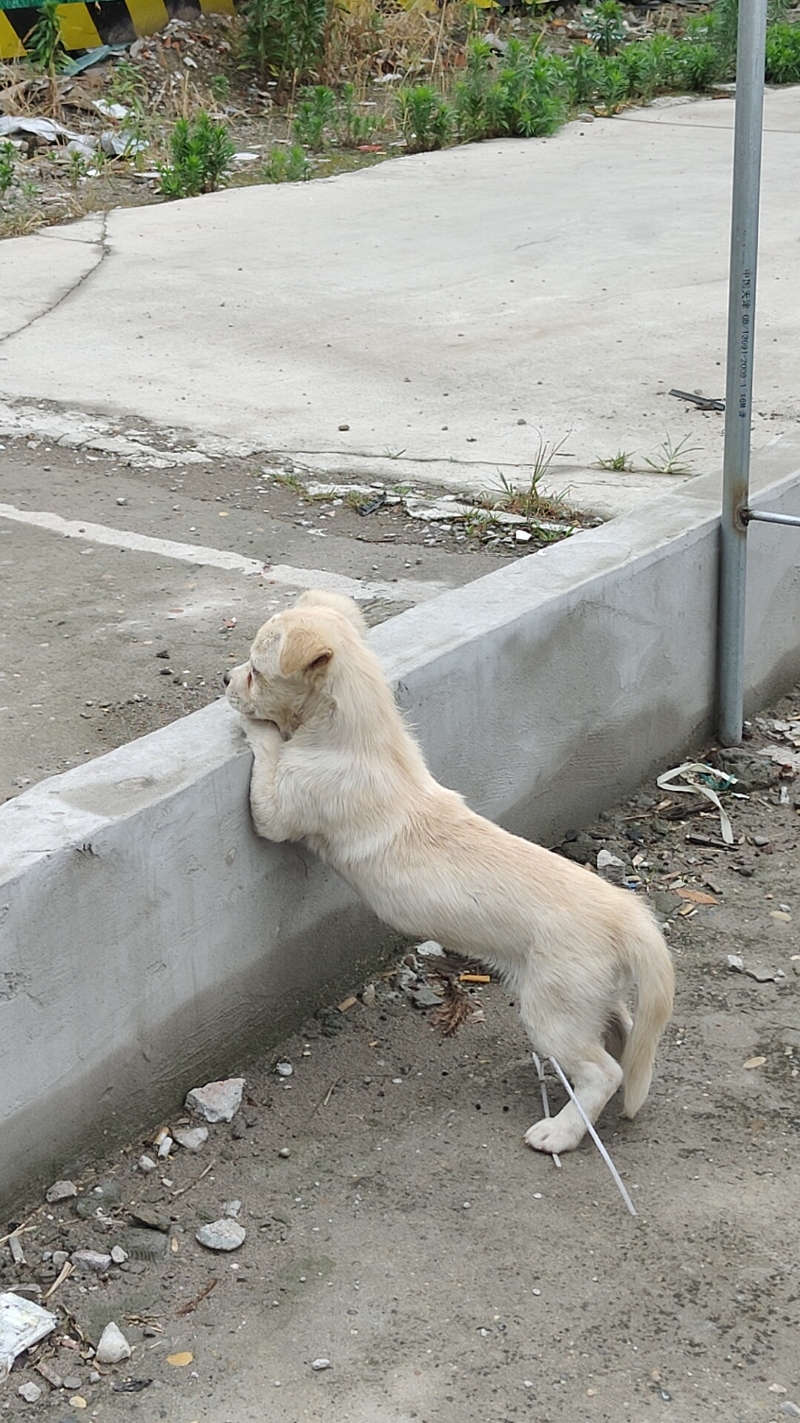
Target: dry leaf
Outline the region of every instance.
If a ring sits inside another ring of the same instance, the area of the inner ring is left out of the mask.
[[[754,1069],[763,1066],[766,1062],[766,1056],[756,1056],[745,1061],[743,1065],[744,1069]]]
[[[464,1021],[471,1017],[474,1006],[468,995],[453,978],[448,978],[445,984],[443,1000],[441,1006],[433,1011],[431,1018],[432,1024],[441,1030],[444,1036],[454,1035]]]
[[[686,887],[674,888],[674,892],[680,897],[694,904],[708,906],[714,906],[718,904],[718,899],[714,896],[704,891],[694,889]]]
[[[193,1361],[193,1353],[186,1351],[175,1353],[167,1357],[166,1362],[175,1367],[185,1367]]]

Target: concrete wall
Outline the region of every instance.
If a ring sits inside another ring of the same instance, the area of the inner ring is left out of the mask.
[[[298,847],[270,845],[253,837],[246,808],[250,757],[228,705],[221,703],[31,790],[0,807],[0,1201],[61,1173],[84,1153],[129,1138],[180,1102],[187,1088],[220,1073],[238,1071],[308,1013],[357,981],[391,944],[391,936],[313,856]],[[633,514],[509,566],[382,625],[370,635],[438,777],[507,827],[547,842],[581,823],[657,769],[673,764],[712,727],[719,501],[709,480],[699,480]],[[800,676],[800,538],[795,530],[753,526],[750,535],[747,683],[751,708]],[[755,473],[760,505],[800,513],[800,445],[783,440],[762,458]]]

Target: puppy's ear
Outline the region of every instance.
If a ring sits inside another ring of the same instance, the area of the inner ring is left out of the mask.
[[[281,646],[279,661],[280,672],[284,675],[290,676],[300,672],[308,672],[322,668],[329,663],[333,655],[333,649],[317,629],[302,626],[290,628],[286,633]]]
[[[355,601],[351,598],[341,594],[324,590],[309,590],[301,594],[294,606],[298,608],[314,607],[331,609],[346,617],[360,633],[366,632],[366,624],[360,609]]]

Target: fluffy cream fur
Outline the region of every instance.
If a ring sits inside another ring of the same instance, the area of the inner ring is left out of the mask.
[[[362,639],[363,622],[354,602],[334,594],[307,593],[292,609],[274,616],[257,633],[249,660],[228,674],[228,698],[242,716],[255,759],[251,785],[251,805],[256,832],[272,841],[304,840],[353,887],[380,917],[408,936],[437,939],[450,950],[478,957],[498,972],[518,998],[522,1020],[538,1053],[558,1059],[592,1122],[621,1084],[625,1115],[633,1117],[647,1098],[657,1044],[671,1013],[674,979],[670,955],[650,912],[639,899],[541,847],[510,834],[470,810],[459,795],[439,785],[429,773],[420,750],[403,723],[378,661]],[[555,1118],[538,1121],[524,1136],[529,1147],[559,1154],[577,1146],[585,1131],[580,1115],[570,1102]],[[632,1020],[624,998],[633,987],[637,996]]]

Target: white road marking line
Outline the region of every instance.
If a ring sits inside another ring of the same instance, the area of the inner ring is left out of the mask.
[[[0,504],[0,517],[60,535],[97,544],[156,555],[182,562],[261,577],[268,583],[339,592],[362,601],[377,599],[417,603],[428,600],[447,590],[449,585],[443,582],[426,582],[404,579],[391,582],[362,580],[319,569],[266,564],[262,561],[227,551],[145,535],[79,520],[68,520],[50,512],[22,510],[12,505]]]

